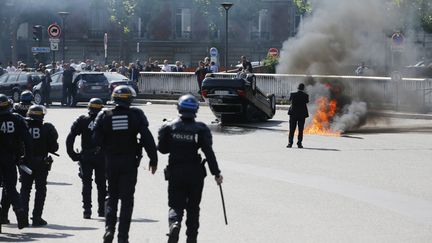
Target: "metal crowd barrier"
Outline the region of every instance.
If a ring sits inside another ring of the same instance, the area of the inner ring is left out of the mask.
[[[432,106],[432,79],[408,78],[397,80],[387,77],[353,76],[319,75],[309,75],[271,74],[255,74],[257,78],[257,86],[265,93],[274,93],[279,101],[285,102],[289,97],[289,94],[297,90],[297,87],[300,82],[307,82],[311,80],[319,80],[336,81],[342,84],[347,94],[355,99],[362,99],[362,97],[367,97],[369,101],[381,105],[393,106],[397,109],[399,107],[414,100],[428,107]],[[139,84],[140,93],[150,95],[177,95],[187,93],[198,93],[198,87],[196,77],[193,72],[141,72]],[[231,73],[216,73],[214,77],[221,78],[233,78],[237,74]]]

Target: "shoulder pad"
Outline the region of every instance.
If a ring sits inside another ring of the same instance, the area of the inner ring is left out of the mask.
[[[101,112],[106,115],[108,116],[112,116],[113,114],[113,113],[112,109],[108,108],[103,108]]]
[[[55,128],[53,124],[48,122],[44,123],[43,122],[43,126],[47,127],[49,129],[54,129],[55,131]]]
[[[205,123],[201,122],[196,122],[196,126],[202,129],[208,129],[208,127]]]
[[[133,112],[136,112],[137,113],[141,116],[145,116],[145,114],[143,110],[138,108],[132,107],[129,109]]]

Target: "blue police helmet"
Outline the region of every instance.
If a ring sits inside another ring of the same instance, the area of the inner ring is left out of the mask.
[[[34,97],[33,93],[31,91],[27,90],[26,90],[22,92],[20,96],[20,102],[27,103],[29,103],[33,101]]]
[[[199,108],[199,103],[197,99],[192,95],[191,94],[187,94],[180,97],[178,101],[177,107],[180,114],[180,117],[185,118],[195,118],[196,116],[196,114]]]

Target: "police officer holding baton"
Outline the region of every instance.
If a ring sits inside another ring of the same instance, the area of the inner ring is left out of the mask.
[[[142,147],[144,147],[150,160],[149,165],[149,169],[153,175],[157,168],[157,149],[153,137],[148,128],[149,124],[142,110],[135,108],[130,108],[131,103],[136,95],[134,90],[126,86],[122,85],[115,88],[112,94],[112,98],[116,106],[115,108],[101,111],[98,115],[96,119],[94,131],[94,138],[97,145],[101,147],[105,156],[106,172],[108,183],[108,195],[105,209],[106,225],[106,231],[104,235],[104,243],[109,243],[113,241],[117,215],[117,206],[120,198],[122,204],[121,206],[118,232],[118,243],[128,242],[129,235],[128,234],[130,226],[133,208],[135,187],[137,180],[137,171],[142,155]],[[140,141],[136,140],[139,133]]]
[[[22,200],[26,218],[26,224],[28,224],[28,217],[30,194],[34,182],[36,190],[34,200],[34,206],[32,216],[32,226],[36,227],[46,225],[47,223],[42,217],[43,210],[45,202],[47,190],[47,178],[53,161],[51,156],[47,153],[56,153],[59,147],[57,140],[58,138],[58,134],[54,126],[50,123],[44,121],[44,117],[46,113],[46,108],[41,105],[32,105],[27,112],[27,120],[30,134],[32,138],[33,148],[33,159],[28,163],[32,171],[31,175],[25,172],[21,174],[22,180],[22,184],[20,192],[21,200]]]
[[[199,148],[204,153],[210,169],[211,174],[215,176],[215,179],[218,185],[222,184],[223,178],[218,167],[215,155],[212,148],[212,136],[208,127],[203,123],[194,121],[199,107],[199,102],[193,95],[183,95],[178,101],[177,107],[180,117],[170,122],[166,122],[159,131],[159,138],[158,149],[161,153],[165,154],[169,153],[169,158],[168,165],[165,171],[165,175],[168,182],[169,226],[168,243],[174,243],[178,242],[182,218],[185,209],[187,213],[186,227],[187,243],[196,243],[198,233],[200,204],[206,171],[200,155],[198,153]]]

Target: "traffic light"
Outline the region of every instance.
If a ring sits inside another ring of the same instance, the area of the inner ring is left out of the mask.
[[[43,34],[42,33],[42,26],[40,25],[36,25],[34,26],[33,27],[33,40],[38,41],[42,41]]]

